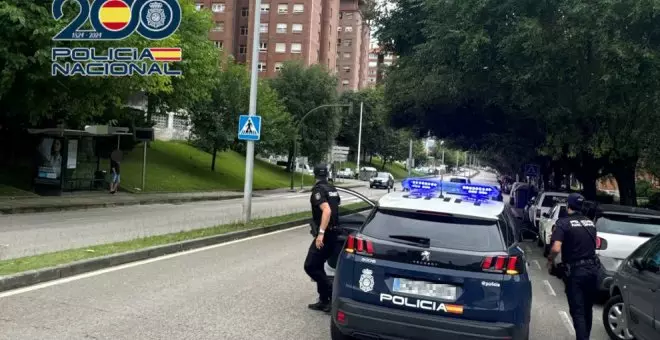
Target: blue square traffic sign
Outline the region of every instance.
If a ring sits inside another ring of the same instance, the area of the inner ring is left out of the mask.
[[[260,140],[261,122],[261,117],[256,115],[248,116],[250,115],[239,115],[238,134],[238,139],[241,140],[252,141],[256,141]]]

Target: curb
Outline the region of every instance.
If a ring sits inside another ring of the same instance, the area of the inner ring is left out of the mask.
[[[106,268],[176,253],[203,247],[265,234],[277,231],[308,224],[311,219],[307,218],[264,227],[250,229],[169,244],[156,246],[138,250],[78,261],[53,267],[23,272],[6,276],[0,276],[0,292],[8,291],[41,283],[73,276]],[[345,212],[341,216],[353,214],[368,210],[370,208],[365,208]]]

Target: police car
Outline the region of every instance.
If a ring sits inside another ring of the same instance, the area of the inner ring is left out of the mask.
[[[332,300],[331,339],[528,339],[532,299],[531,283],[528,275],[525,254],[518,245],[514,227],[504,215],[504,203],[494,200],[500,195],[497,188],[485,185],[444,182],[438,179],[409,178],[403,181],[404,192],[393,192],[382,197],[361,228],[349,236],[341,253],[336,268]]]

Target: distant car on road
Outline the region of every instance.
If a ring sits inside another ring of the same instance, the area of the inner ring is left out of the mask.
[[[454,183],[470,184],[471,182],[469,178],[464,176],[453,176],[449,178],[449,182]]]
[[[533,204],[529,207],[528,211],[529,215],[529,219],[532,223],[533,227],[539,228],[539,221],[543,213],[548,213],[552,207],[553,207],[558,203],[565,202],[569,194],[564,192],[540,192],[536,197]],[[539,239],[538,244],[540,246],[544,245],[541,239]]]
[[[351,179],[355,177],[355,172],[350,168],[345,168],[337,172],[337,177],[340,178],[344,178]]]
[[[567,210],[567,203],[558,203],[547,213],[543,213],[539,223],[540,223],[539,231],[540,231],[539,239],[543,242],[544,248],[543,256],[546,257],[548,256],[551,246],[550,242],[552,233],[554,229],[553,227],[559,218],[566,217],[568,213]]]
[[[387,188],[392,189],[394,186],[394,179],[392,174],[388,172],[378,172],[375,176],[370,179],[370,188]]]
[[[604,304],[602,319],[606,331],[612,340],[656,340],[660,338],[660,234],[648,240],[634,250],[620,265],[614,276],[609,290],[611,298]]]

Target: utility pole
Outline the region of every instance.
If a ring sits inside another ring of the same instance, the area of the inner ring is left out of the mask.
[[[255,7],[253,30],[253,36],[251,62],[250,96],[249,101],[249,116],[256,116],[257,107],[258,73],[259,51],[260,33],[259,29],[260,25],[260,16],[261,0],[255,0]],[[251,216],[251,206],[253,183],[254,157],[254,141],[247,141],[245,178],[243,208],[243,222],[246,223],[250,222]]]
[[[413,141],[414,140],[410,139],[409,144],[409,150],[408,169],[408,177],[410,177],[413,164],[413,157],[412,159],[413,151]]]
[[[359,177],[360,168],[361,152],[361,143],[362,129],[363,109],[363,102],[361,102],[360,105],[359,127],[358,137],[357,156],[357,167],[356,171],[358,174],[358,179]]]

